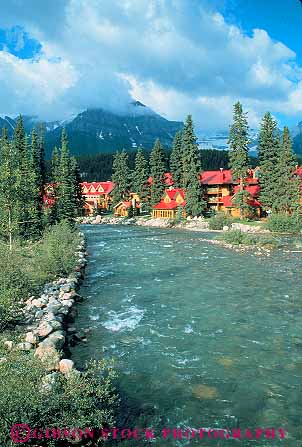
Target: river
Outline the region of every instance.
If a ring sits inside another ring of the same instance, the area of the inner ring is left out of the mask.
[[[274,446],[299,447],[302,439],[301,417],[302,413],[302,332],[301,255],[278,251],[270,257],[257,257],[247,253],[239,253],[202,241],[201,238],[214,236],[184,231],[106,225],[100,226],[83,226],[88,242],[89,262],[81,292],[85,299],[78,307],[77,328],[92,328],[87,342],[72,348],[72,357],[79,367],[91,358],[114,358],[119,375],[118,388],[122,398],[120,423],[128,426],[163,428],[237,428],[254,430],[258,427],[282,427],[288,431],[288,440],[282,443],[278,435],[274,441],[262,437],[258,440],[179,440],[171,441],[156,439],[153,446],[191,445],[228,446]],[[143,442],[127,441],[122,444],[140,447]]]

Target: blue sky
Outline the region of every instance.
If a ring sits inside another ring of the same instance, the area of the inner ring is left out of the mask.
[[[302,19],[302,7],[299,0],[171,0],[57,0],[26,0],[26,8],[22,8],[23,0],[10,0],[2,10],[0,18],[0,114],[16,115],[20,113],[35,115],[48,120],[66,119],[89,107],[102,107],[123,113],[132,97],[143,102],[169,119],[183,120],[186,114],[192,113],[199,133],[227,128],[232,118],[232,106],[238,99],[248,112],[251,127],[257,127],[264,113],[269,109],[279,121],[280,126],[287,124],[291,126],[302,120],[302,49],[299,44]]]
[[[266,30],[270,35],[274,39],[282,42],[290,48],[295,51],[298,56],[297,60],[301,64],[302,56],[301,36],[302,6],[298,0],[235,0],[233,1],[226,1],[220,9],[230,23],[234,23],[241,26],[246,32],[250,32],[255,28],[260,28]]]
[[[40,52],[41,48],[41,44],[37,40],[32,38],[26,33],[22,27],[18,26],[15,26],[9,29],[0,29],[0,51],[6,51],[15,56],[21,59],[30,59],[36,56]]]

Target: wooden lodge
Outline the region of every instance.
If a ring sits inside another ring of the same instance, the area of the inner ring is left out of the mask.
[[[84,199],[84,205],[85,215],[92,215],[96,214],[100,210],[109,210],[111,206],[112,200],[110,195],[114,187],[114,183],[110,181],[104,182],[85,182],[81,183],[82,190],[82,194]]]
[[[233,217],[239,217],[240,211],[238,207],[233,202],[239,191],[239,182],[233,179],[231,170],[221,168],[220,170],[204,171],[200,176],[200,181],[203,196],[207,203],[207,207],[208,211],[219,212],[223,212]],[[104,182],[85,182],[81,183],[85,215],[93,215],[102,210],[109,211],[112,209],[112,192],[114,188],[114,183],[110,181]],[[183,217],[185,217],[185,191],[180,188],[174,188],[172,176],[170,173],[165,173],[165,181],[166,189],[159,203],[153,206],[152,213],[152,217],[157,218],[168,218],[173,219],[179,216],[180,210]],[[244,190],[249,193],[247,203],[251,209],[251,213],[255,216],[261,217],[262,213],[261,204],[258,199],[260,193],[259,178],[259,167],[248,171],[247,176],[244,180]],[[131,192],[128,200],[122,201],[113,207],[114,216],[128,217],[131,205],[135,215],[139,214],[144,205],[136,193]],[[52,207],[56,199],[55,194],[56,184],[47,184],[44,191],[43,200],[45,208]],[[302,168],[297,166],[295,173],[301,181],[301,192],[302,190]],[[150,186],[152,183],[152,176],[147,181]]]
[[[201,185],[205,187],[205,200],[207,201],[208,209],[217,212],[224,212],[233,217],[240,217],[240,209],[234,205],[232,201],[235,197],[239,190],[238,182],[233,179],[231,170],[225,170],[221,168],[220,170],[210,171],[204,171],[200,176]],[[250,196],[247,202],[254,209],[254,213],[260,217],[261,213],[261,203],[257,200],[260,190],[258,178],[259,168],[258,168],[248,170],[248,177],[244,181],[244,190],[248,192]]]
[[[205,171],[200,175],[200,182],[203,187],[204,193],[204,197],[207,203],[208,211],[223,212],[233,217],[240,217],[240,210],[232,202],[239,190],[238,182],[234,181],[231,170],[219,169],[221,170]],[[166,190],[164,195],[158,204],[153,206],[152,217],[159,218],[176,218],[179,206],[185,207],[185,192],[181,189],[170,186]],[[244,181],[244,189],[248,192],[250,196],[247,202],[250,206],[254,214],[260,217],[261,213],[261,204],[257,199],[259,195],[260,189],[258,182],[258,168],[248,171],[248,176]],[[173,185],[173,181],[170,174],[166,174],[166,185]],[[185,216],[184,210],[182,215]]]
[[[133,211],[136,215],[140,213],[140,208],[141,208],[138,195],[135,193],[130,193],[130,196],[128,201],[122,201],[118,203],[118,204],[114,206],[114,216],[119,217],[128,217],[129,213],[129,209],[132,207]]]
[[[152,217],[157,218],[169,218],[174,219],[177,215],[180,206],[183,209],[185,205],[184,191],[179,188],[173,188],[172,186],[166,190],[164,195],[159,203],[153,207],[152,212]],[[185,210],[182,211],[182,216],[185,217]]]

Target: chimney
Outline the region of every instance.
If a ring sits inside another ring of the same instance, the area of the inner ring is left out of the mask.
[[[222,181],[225,177],[225,175],[223,171],[225,170],[222,168],[220,168],[221,175]]]

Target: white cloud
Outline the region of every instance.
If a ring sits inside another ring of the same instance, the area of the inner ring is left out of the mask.
[[[189,111],[194,115],[199,129],[226,127],[231,119],[232,104],[239,99],[250,112],[251,126],[255,124],[266,110],[294,115],[301,113],[302,70],[295,63],[295,53],[280,42],[273,41],[265,30],[255,29],[251,37],[246,35],[238,28],[227,24],[222,15],[205,7],[206,2],[195,0],[115,0],[108,1],[90,0],[56,0],[47,3],[29,0],[26,12],[17,7],[18,0],[12,0],[0,16],[0,26],[21,25],[41,42],[43,52],[36,61],[21,61],[8,54],[0,52],[0,78],[3,83],[0,92],[1,105],[8,114],[12,110],[28,114],[32,108],[45,117],[61,117],[88,107],[107,107],[120,110],[130,99],[130,94],[171,119],[182,119]]]

